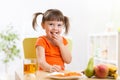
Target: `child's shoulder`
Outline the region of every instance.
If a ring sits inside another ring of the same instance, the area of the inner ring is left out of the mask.
[[[66,37],[63,37],[63,42],[64,44],[68,44],[68,41]]]
[[[40,36],[36,39],[39,40],[45,40],[46,38],[46,36]]]
[[[67,40],[67,38],[63,36],[63,40]]]

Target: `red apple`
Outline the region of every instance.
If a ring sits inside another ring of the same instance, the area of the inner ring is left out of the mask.
[[[108,75],[109,69],[107,65],[103,64],[99,64],[95,66],[95,76],[99,78],[106,78]]]

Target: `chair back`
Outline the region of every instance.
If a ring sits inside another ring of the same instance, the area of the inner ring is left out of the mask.
[[[27,58],[32,59],[36,58],[36,52],[35,45],[37,38],[26,38],[23,40],[23,44],[24,58]],[[72,51],[72,43],[71,39],[67,39],[68,41],[68,43],[70,51]]]
[[[23,48],[24,54],[24,58],[28,58],[33,59],[31,58],[36,58],[36,54],[35,43],[37,39],[38,38],[25,38],[23,41]]]

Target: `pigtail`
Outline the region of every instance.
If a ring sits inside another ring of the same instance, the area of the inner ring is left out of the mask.
[[[37,16],[41,14],[43,15],[43,13],[37,12],[39,13],[35,13],[33,16],[32,26],[35,31],[35,27],[39,24],[37,24]]]
[[[65,26],[65,34],[68,34],[70,25],[69,22],[69,21],[68,17],[64,16]]]

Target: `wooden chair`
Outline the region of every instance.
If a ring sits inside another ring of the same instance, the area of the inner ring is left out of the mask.
[[[31,59],[32,59],[36,58],[36,54],[35,43],[37,39],[38,38],[24,38],[23,42],[23,46],[24,56],[25,60],[26,58]],[[72,43],[71,39],[67,39],[68,41],[69,48],[72,52]]]

